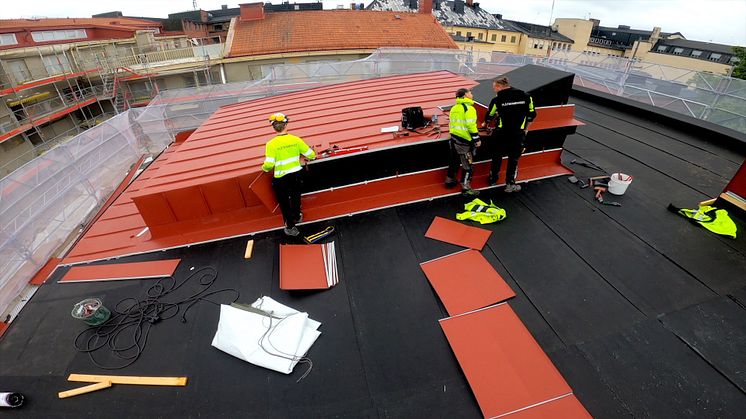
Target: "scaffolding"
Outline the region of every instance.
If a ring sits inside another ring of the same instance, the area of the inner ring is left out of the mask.
[[[0,314],[22,291],[31,277],[52,257],[64,254],[63,244],[80,229],[103,204],[131,167],[143,154],[155,156],[169,146],[179,132],[196,129],[221,106],[269,96],[349,81],[438,70],[446,70],[478,80],[491,78],[527,64],[545,65],[576,73],[575,84],[587,85],[616,94],[624,93],[630,97],[633,86],[647,86],[650,99],[656,101],[652,88],[661,88],[678,82],[633,74],[629,66],[615,62],[608,66],[593,65],[555,56],[544,58],[492,53],[484,55],[458,50],[381,49],[365,59],[345,62],[322,62],[265,66],[262,70],[266,76],[259,80],[166,91],[161,91],[146,107],[130,109],[80,134],[19,168],[0,182]],[[704,87],[697,79],[687,84],[687,91],[705,91],[740,100],[737,105],[744,109],[744,81],[706,76]],[[677,95],[676,99],[691,107],[692,100]],[[701,104],[710,108],[709,116],[714,114],[712,102]],[[674,103],[655,102],[668,108],[675,108]]]

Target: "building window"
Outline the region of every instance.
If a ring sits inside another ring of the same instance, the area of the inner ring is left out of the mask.
[[[17,39],[15,34],[11,33],[9,34],[0,34],[0,46],[11,45],[16,45],[18,44]]]
[[[677,47],[673,49],[673,54],[677,55],[681,55],[685,49]]]
[[[694,50],[691,52],[691,56],[694,57],[700,57],[702,53],[703,52],[698,50]]]
[[[507,37],[506,35],[502,35],[501,38],[501,42],[506,42]]]
[[[456,35],[459,36],[463,35],[462,34],[462,32],[460,31],[456,31]]]
[[[33,41],[38,42],[44,42],[64,40],[81,39],[87,38],[86,29],[76,29],[74,30],[66,30],[44,31],[35,31],[31,33]]]
[[[470,32],[466,32],[466,37],[468,38],[472,37],[472,33]]]
[[[72,71],[68,60],[66,56],[62,55],[54,55],[52,56],[43,56],[42,59],[47,72],[51,75],[63,73]]]
[[[739,58],[736,56],[731,56],[730,61],[729,59],[730,64],[735,64],[739,62]]]
[[[497,35],[495,34],[493,34],[491,38],[492,42],[496,42],[497,38]]]
[[[717,53],[711,53],[709,60],[714,61],[718,61],[721,59],[722,55]]]
[[[11,74],[13,80],[17,83],[22,83],[31,80],[32,78],[28,68],[24,60],[20,59],[21,60],[11,60],[7,62],[6,72]]]
[[[544,47],[544,43],[542,40],[539,44],[539,49],[543,49]]]
[[[478,39],[481,40],[483,39],[483,33],[478,33]]]
[[[657,48],[656,52],[666,52],[667,48],[667,46],[663,45],[659,45]]]
[[[536,42],[534,42],[533,47],[534,49],[538,49],[538,43]]]

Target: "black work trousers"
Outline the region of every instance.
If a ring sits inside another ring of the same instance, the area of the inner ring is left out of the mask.
[[[492,157],[490,169],[491,175],[497,179],[500,171],[503,156],[507,156],[508,161],[506,173],[506,184],[511,184],[515,183],[518,167],[518,162],[524,146],[525,134],[524,130],[512,131],[496,130],[491,139],[491,147]]]
[[[290,228],[294,227],[300,218],[301,204],[301,175],[302,171],[286,174],[279,178],[273,178],[272,183],[282,214],[286,227]]]
[[[456,175],[459,165],[463,168],[462,176],[460,181],[463,188],[470,189],[470,182],[472,175],[473,156],[474,154],[474,144],[466,142],[462,140],[457,140],[452,138],[449,142],[449,162],[447,172],[447,177],[450,179],[456,180]]]

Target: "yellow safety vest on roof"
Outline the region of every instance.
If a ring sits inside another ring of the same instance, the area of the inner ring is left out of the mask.
[[[486,224],[501,221],[506,218],[506,211],[503,209],[498,207],[491,202],[488,204],[477,198],[466,204],[464,206],[465,211],[456,215],[457,220],[471,220],[479,222],[481,224]]]
[[[714,233],[736,239],[737,226],[729,216],[727,210],[717,208],[710,206],[701,206],[696,210],[675,207],[672,203],[668,207],[669,210],[690,220],[690,221],[703,227]]]
[[[316,154],[301,138],[290,134],[281,134],[270,140],[266,145],[266,155],[265,160],[262,166],[263,171],[268,172],[274,168],[274,177],[279,178],[289,173],[301,171],[300,154],[311,160],[315,158]]]

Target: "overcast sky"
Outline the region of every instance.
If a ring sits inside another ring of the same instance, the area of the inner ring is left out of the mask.
[[[660,26],[664,32],[681,32],[688,39],[734,45],[746,46],[746,0],[555,0],[553,17],[600,18],[602,26],[628,25],[632,28],[650,30],[655,26]],[[170,13],[192,9],[192,0],[2,0],[0,7],[0,18],[57,17],[89,17],[93,14],[111,11],[121,11],[126,15],[135,16],[166,17]],[[482,0],[480,5],[491,13],[501,13],[504,18],[549,25],[552,0]],[[235,8],[238,3],[225,0],[197,0],[198,7],[207,10],[220,8],[222,3]],[[323,0],[325,8],[333,8],[340,3],[348,7],[352,0],[345,1]],[[273,4],[282,2],[274,0]]]

